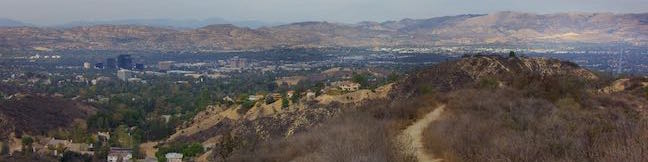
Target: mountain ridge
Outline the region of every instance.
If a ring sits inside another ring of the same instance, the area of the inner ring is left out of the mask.
[[[31,26],[31,25],[20,21],[6,18],[0,18],[0,27],[16,27],[27,26]]]
[[[497,12],[484,15],[463,15],[439,17],[427,19],[405,19],[397,21],[375,22],[363,22],[355,24],[334,23],[322,21],[301,22],[261,28],[256,29],[231,25],[208,25],[200,28],[184,30],[140,25],[104,25],[63,28],[13,27],[0,27],[0,47],[14,49],[30,49],[41,47],[58,50],[84,49],[93,50],[243,50],[302,47],[371,47],[422,46],[473,45],[506,44],[511,45],[533,45],[547,43],[592,43],[596,44],[615,43],[622,43],[637,46],[648,46],[648,13],[632,14],[590,13],[572,13],[538,14],[515,12]]]

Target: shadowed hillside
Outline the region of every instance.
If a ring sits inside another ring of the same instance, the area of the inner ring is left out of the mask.
[[[84,120],[96,112],[96,108],[74,101],[70,101],[58,98],[34,95],[14,95],[11,99],[4,101],[0,105],[0,138],[6,138],[10,133],[37,135],[43,135],[52,130],[70,128],[81,121],[77,120]]]

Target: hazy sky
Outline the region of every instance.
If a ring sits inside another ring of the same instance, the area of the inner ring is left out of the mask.
[[[66,22],[84,20],[90,21],[97,20],[106,20],[152,18],[192,19],[203,19],[213,17],[219,17],[231,20],[257,20],[273,22],[290,22],[311,20],[318,21],[347,22],[354,22],[366,20],[376,21],[393,20],[405,18],[428,18],[432,17],[472,13],[487,13],[507,10],[540,13],[567,12],[600,12],[631,13],[648,12],[648,0],[0,0],[0,17],[14,19],[40,25],[46,25],[61,24]]]

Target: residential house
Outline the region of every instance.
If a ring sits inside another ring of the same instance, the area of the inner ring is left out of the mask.
[[[52,151],[52,155],[55,156],[62,156],[62,154],[72,142],[71,140],[61,140],[53,138],[51,138],[47,143],[45,146],[46,149]]]
[[[131,161],[132,157],[132,150],[127,148],[110,147],[110,151],[107,157],[107,161],[110,162],[127,162]]]
[[[287,91],[286,94],[288,98],[292,98],[292,97],[295,93],[295,91],[293,90],[289,90],[291,91]]]
[[[264,96],[262,95],[249,95],[248,100],[253,101],[257,101],[263,99]]]
[[[62,156],[62,153],[66,151],[76,152],[76,153],[93,155],[95,153],[94,152],[90,150],[94,146],[83,143],[74,143],[70,140],[61,140],[53,138],[51,138],[44,147],[52,152],[53,156]]]
[[[355,91],[359,90],[361,85],[358,83],[353,82],[349,81],[336,81],[338,82],[334,82],[330,85],[335,86],[337,86],[340,90],[345,91]]]
[[[310,92],[306,92],[306,97],[308,100],[313,99],[316,97],[316,93],[314,92],[308,91]]]
[[[167,162],[182,162],[183,154],[177,153],[169,153],[165,154],[165,156],[167,160]]]

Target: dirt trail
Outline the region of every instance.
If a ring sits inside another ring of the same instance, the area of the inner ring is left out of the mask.
[[[426,153],[423,142],[422,138],[422,134],[426,127],[434,121],[438,119],[444,110],[445,105],[441,105],[431,112],[425,115],[424,118],[418,120],[414,123],[406,128],[399,137],[400,142],[404,144],[408,144],[411,146],[411,150],[406,150],[411,154],[415,155],[419,162],[439,162],[443,159],[434,158],[433,155]]]

